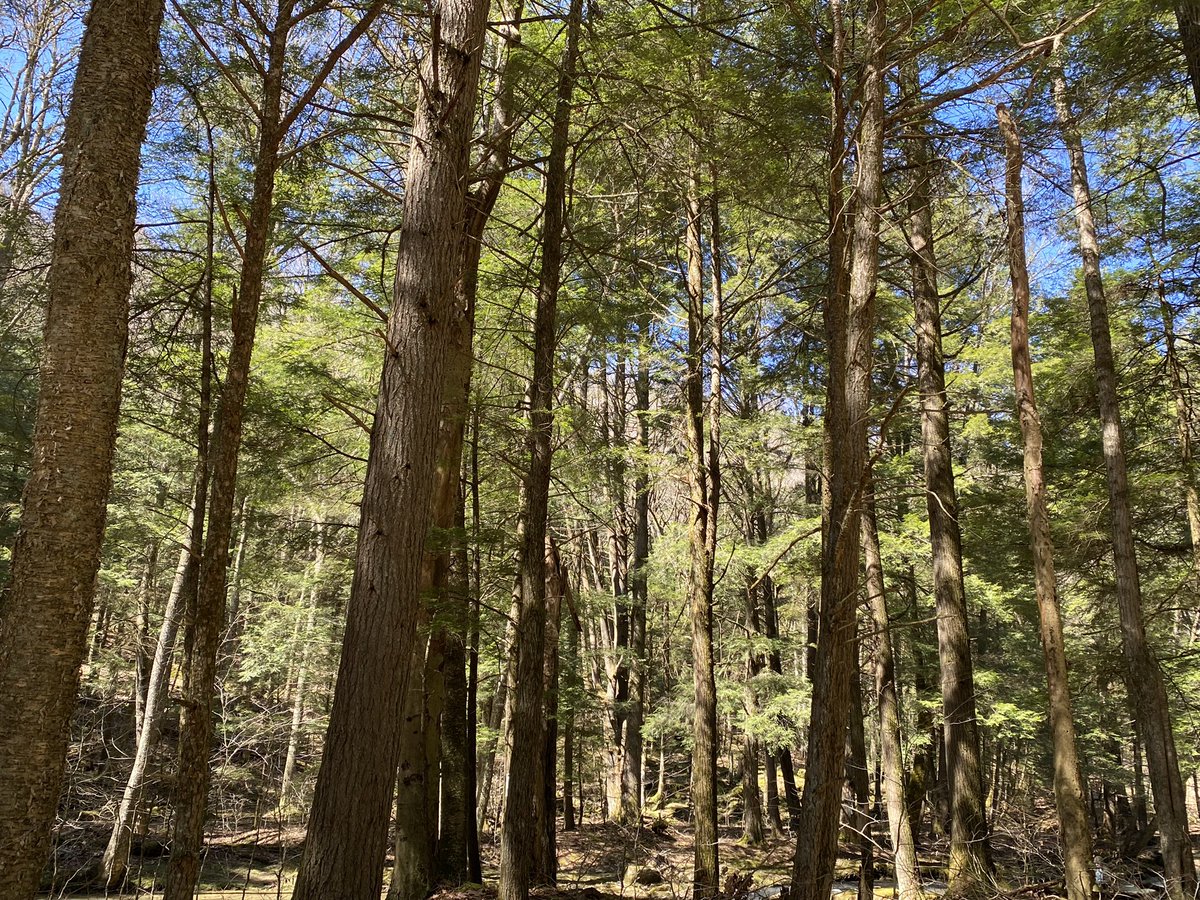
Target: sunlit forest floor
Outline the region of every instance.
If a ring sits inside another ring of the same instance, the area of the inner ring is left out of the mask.
[[[554,900],[601,900],[642,897],[681,900],[690,896],[693,847],[690,824],[675,818],[647,819],[641,829],[594,822],[558,835],[559,878],[557,888],[537,888],[535,896]],[[212,838],[201,875],[201,900],[233,900],[237,898],[289,898],[305,832],[299,825],[264,822],[260,827],[221,834]],[[1052,897],[1064,895],[1051,811],[1037,808],[1031,811],[1011,811],[994,823],[993,848],[999,874],[989,897]],[[54,898],[159,897],[166,859],[164,846],[150,838],[133,859],[129,885],[123,893],[106,893],[84,886],[85,872],[102,850],[107,829],[78,826],[63,833],[55,860],[54,891],[45,895]],[[788,834],[769,838],[759,847],[741,842],[741,828],[733,823],[723,826],[720,848],[725,900],[777,900],[789,879],[794,843]],[[1105,853],[1100,869],[1104,897],[1154,898],[1161,895],[1161,878],[1153,845],[1134,860],[1119,860],[1114,853]],[[924,891],[932,899],[945,893],[945,841],[926,835],[920,855]],[[484,838],[484,885],[440,891],[435,900],[489,900],[493,897],[499,844]],[[850,900],[858,894],[858,849],[843,842],[832,895]],[[886,835],[874,834],[874,893],[879,900],[895,897]]]

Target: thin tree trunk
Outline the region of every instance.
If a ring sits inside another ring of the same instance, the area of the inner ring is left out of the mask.
[[[563,751],[564,772],[563,776],[564,832],[570,832],[576,830],[576,826],[574,802],[574,784],[575,722],[573,708],[569,713],[564,730]]]
[[[1200,492],[1198,492],[1192,440],[1192,412],[1184,377],[1184,371],[1177,354],[1173,311],[1164,294],[1164,287],[1160,280],[1160,309],[1164,330],[1166,349],[1165,360],[1175,406],[1177,435],[1189,533],[1192,545],[1193,568],[1196,588],[1200,588]]]
[[[467,711],[467,765],[466,786],[468,820],[466,824],[468,880],[472,883],[482,883],[482,865],[479,835],[478,744],[478,708],[479,652],[481,608],[482,556],[480,544],[481,530],[481,516],[479,486],[479,441],[480,421],[478,405],[473,405],[472,412],[469,490],[471,501],[471,571],[469,580],[471,593]]]
[[[1079,768],[1060,613],[1058,603],[1046,487],[1042,459],[1042,431],[1034,393],[1028,322],[1030,294],[1025,252],[1024,210],[1021,184],[1022,170],[1022,149],[1016,125],[1003,104],[996,108],[1006,148],[1006,199],[1013,295],[1011,342],[1015,394],[1024,445],[1024,475],[1041,635],[1047,675],[1054,768],[1054,785],[1069,900],[1089,900],[1093,890],[1091,837],[1084,804],[1084,790]],[[1062,84],[1056,84],[1056,94],[1060,93]]]
[[[542,796],[539,810],[540,830],[536,869],[532,876],[535,883],[552,885],[556,882],[558,865],[556,837],[557,817],[556,799],[560,664],[560,634],[561,612],[565,594],[569,589],[559,553],[552,540],[547,543],[547,609],[544,669],[545,710],[543,744]]]
[[[690,467],[689,573],[687,586],[691,616],[694,699],[691,789],[694,834],[693,897],[697,900],[711,900],[719,893],[716,766],[717,762],[716,701],[713,650],[712,590],[713,570],[708,557],[708,529],[715,526],[709,515],[708,465],[704,434],[704,398],[702,332],[704,315],[703,254],[701,239],[701,204],[698,185],[693,175],[687,200],[687,226],[685,238],[688,256],[688,351],[685,389],[687,412],[686,428]]]
[[[859,126],[854,226],[848,289],[842,292],[840,239],[831,239],[832,287],[825,317],[830,360],[825,419],[826,474],[823,504],[821,595],[807,760],[791,883],[792,900],[829,900],[836,854],[845,748],[855,664],[853,651],[860,557],[860,522],[866,461],[871,361],[882,192],[886,18],[887,0],[871,0],[865,35],[865,62],[861,86],[863,116]],[[841,50],[835,51],[835,133],[832,140],[831,218],[835,224],[844,221],[840,179],[844,116],[841,106],[840,64]],[[832,8],[837,43],[844,43],[840,4]]]
[[[566,29],[566,43],[559,75],[546,173],[539,281],[533,335],[534,359],[529,394],[530,424],[528,436],[529,466],[525,486],[522,544],[519,563],[520,595],[516,687],[513,700],[513,740],[500,850],[499,900],[524,900],[528,895],[537,840],[536,802],[542,790],[543,679],[546,607],[546,535],[551,471],[557,300],[562,272],[563,242],[568,184],[567,160],[582,11],[582,0],[571,0]]]
[[[874,859],[872,838],[870,832],[870,778],[868,766],[864,722],[864,710],[861,681],[860,656],[861,643],[856,634],[854,654],[855,668],[851,682],[851,707],[847,743],[846,776],[854,800],[851,826],[859,851],[858,900],[872,900],[874,893]]]
[[[1066,81],[1060,67],[1053,71],[1053,92],[1059,124],[1068,149],[1076,219],[1088,306],[1098,403],[1111,518],[1113,556],[1128,692],[1144,742],[1161,836],[1168,895],[1175,899],[1195,894],[1197,882],[1186,807],[1186,796],[1179,768],[1171,719],[1162,673],[1146,636],[1140,581],[1134,543],[1122,423],[1107,306],[1083,146],[1070,110]]]
[[[166,604],[148,679],[146,708],[133,763],[101,863],[100,880],[109,890],[119,887],[124,881],[148,765],[157,745],[162,718],[165,713],[172,658],[184,608],[194,597],[199,566],[199,535],[202,531],[207,477],[207,413],[202,413],[203,430],[198,451],[193,498],[184,545],[181,549],[174,579]]]
[[[421,561],[431,513],[438,427],[448,350],[456,326],[453,291],[460,268],[470,142],[487,18],[488,0],[439,0],[433,4],[435,28],[432,48],[424,57],[412,137],[396,263],[395,299],[389,318],[383,368],[360,519],[359,539],[341,660],[319,778],[293,900],[327,900],[379,896],[388,833],[388,810],[400,757],[400,710],[409,685],[406,665],[415,647]]]
[[[128,307],[140,154],[157,67],[163,0],[107,0],[93,3],[87,18],[63,139],[62,173],[48,280],[48,302],[31,470],[22,497],[20,528],[12,555],[11,578],[0,608],[0,766],[5,782],[0,794],[0,896],[20,900],[33,896],[46,860],[65,767],[70,722],[86,648],[106,516],[128,330]]]
[[[647,684],[646,659],[646,619],[648,592],[646,567],[649,559],[649,480],[644,462],[649,453],[650,371],[648,356],[652,339],[650,320],[647,315],[639,320],[640,345],[634,384],[637,425],[638,466],[634,481],[634,539],[633,566],[630,574],[631,592],[631,606],[629,612],[630,692],[622,768],[622,806],[640,823],[642,798],[643,741],[642,731],[645,717]]]
[[[482,751],[479,803],[478,810],[478,827],[483,828],[489,810],[496,768],[496,755],[502,727],[505,723],[512,661],[510,652],[506,652],[507,662],[502,662],[502,670],[498,674],[498,684],[493,697],[487,724],[490,735]],[[514,622],[510,617],[502,644],[507,650],[512,647],[515,640]]]
[[[282,135],[282,83],[287,47],[289,7],[283,4],[268,40],[252,198],[243,241],[241,278],[232,313],[232,341],[213,432],[211,485],[196,601],[186,624],[191,654],[184,681],[180,728],[180,752],[175,791],[175,822],[170,860],[164,887],[164,900],[191,900],[199,874],[211,770],[209,758],[212,742],[214,690],[217,656],[225,623],[226,595],[230,544],[243,416],[260,301],[262,294],[272,219],[274,184]]]
[[[893,854],[898,900],[920,900],[921,889],[915,844],[906,796],[906,787],[900,723],[901,719],[895,662],[873,497],[870,493],[864,510],[863,533],[867,595],[875,634],[875,680],[878,697],[880,745],[880,764],[882,771],[882,782]]]
[[[937,261],[935,256],[930,183],[933,165],[925,121],[920,121],[908,152],[914,178],[909,207],[909,237],[912,268],[926,502],[933,559],[933,572],[951,819],[949,878],[952,889],[961,890],[986,877],[992,869],[984,797],[972,656],[962,564],[962,542],[952,458],[941,327]],[[907,89],[914,93],[920,89],[915,60],[902,71]]]
[[[241,587],[248,532],[249,496],[243,495],[237,514],[237,527],[238,539],[231,566],[229,581],[229,599],[226,620],[226,635],[221,651],[225,672],[231,667],[236,658],[240,634],[240,618],[244,612],[241,607]]]
[[[286,809],[291,799],[292,785],[303,726],[310,657],[310,646],[321,594],[321,578],[324,561],[324,527],[318,522],[316,538],[316,549],[308,589],[308,602],[300,637],[300,655],[293,692],[292,716],[289,731],[289,738],[279,794],[279,807]]]
[[[772,643],[768,656],[768,666],[777,675],[783,675],[782,657],[778,644],[780,635],[779,630],[777,602],[777,589],[772,579],[768,576],[763,579],[762,589],[764,603],[765,635]],[[794,826],[799,814],[799,795],[797,790],[791,752],[790,748],[786,746],[778,749],[774,755],[784,786],[784,798],[789,817],[789,823]],[[768,535],[765,521],[760,518],[758,527],[759,541],[765,541]]]
[[[109,889],[117,888],[124,881],[147,768],[158,741],[160,725],[165,708],[173,654],[183,611],[194,604],[197,588],[209,479],[209,431],[211,416],[213,358],[212,349],[212,308],[216,194],[215,163],[210,132],[209,137],[209,183],[206,262],[204,303],[201,312],[201,367],[199,380],[196,434],[196,459],[192,476],[193,490],[184,540],[180,550],[173,583],[164,608],[163,617],[147,682],[145,708],[133,763],[101,863],[100,880]]]
[[[148,687],[149,670],[152,658],[149,649],[150,600],[154,590],[158,564],[159,541],[157,537],[147,542],[145,556],[145,565],[138,589],[135,631],[135,676],[134,693],[135,717],[135,735],[140,734],[143,727]]]

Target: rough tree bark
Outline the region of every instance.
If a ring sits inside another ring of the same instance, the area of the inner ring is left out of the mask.
[[[421,615],[418,627],[421,636],[414,649],[400,729],[400,759],[396,776],[394,859],[386,900],[424,900],[432,885],[432,862],[430,834],[430,811],[428,807],[428,779],[436,774],[428,771],[425,757],[426,713],[426,651],[428,643],[425,631],[427,618]]]
[[[1187,815],[1186,796],[1179,768],[1168,703],[1162,673],[1147,639],[1137,559],[1135,553],[1124,440],[1110,327],[1084,150],[1070,107],[1065,76],[1057,63],[1052,75],[1056,113],[1069,155],[1074,208],[1088,306],[1103,454],[1108,488],[1113,555],[1127,689],[1145,748],[1161,838],[1168,894],[1174,898],[1194,895],[1197,883]]]
[[[525,482],[522,542],[519,561],[520,599],[516,661],[517,673],[513,702],[513,744],[501,839],[498,896],[501,900],[527,900],[538,835],[535,803],[542,790],[543,682],[546,604],[545,562],[549,488],[551,472],[557,301],[562,272],[564,230],[568,184],[567,162],[583,0],[572,0],[567,14],[566,39],[559,75],[546,170],[540,268],[533,333],[534,361],[529,393],[529,467]]]
[[[942,341],[937,261],[935,256],[931,196],[932,159],[926,121],[915,122],[916,135],[909,141],[908,156],[914,175],[909,207],[909,248],[913,269],[913,289],[926,501],[933,560],[933,574],[951,822],[949,880],[953,890],[964,891],[991,872],[969,622],[962,566],[962,543],[952,457]],[[905,89],[916,98],[920,88],[915,63],[903,68]]]
[[[1042,458],[1042,428],[1035,399],[1028,325],[1030,293],[1026,256],[1022,185],[1023,149],[1015,122],[1002,104],[996,109],[1006,149],[1006,205],[1013,300],[1010,338],[1016,402],[1024,446],[1024,476],[1041,636],[1047,677],[1054,772],[1054,787],[1069,900],[1090,900],[1094,886],[1091,838],[1078,759],[1060,612],[1058,602],[1046,486]]]
[[[109,494],[128,329],[128,312],[140,154],[158,65],[158,41],[163,12],[163,0],[108,0],[93,3],[87,17],[64,135],[61,183],[48,281],[48,298],[31,471],[23,493],[20,527],[13,552],[10,585],[0,600],[0,771],[5,775],[0,797],[0,897],[24,900],[35,892],[46,859],[65,763],[70,723],[87,642]]]
[[[432,41],[422,63],[421,88],[416,105],[397,258],[394,293],[361,513],[356,561],[334,700],[294,900],[337,900],[379,897],[387,838],[390,799],[399,760],[399,725],[408,676],[405,665],[415,646],[421,561],[430,518],[438,426],[448,349],[461,311],[454,309],[453,287],[459,270],[465,216],[470,143],[487,19],[488,0],[439,0],[434,4]]]
[[[807,763],[797,834],[797,845],[791,880],[793,900],[829,900],[840,819],[846,729],[849,725],[851,680],[854,675],[854,634],[860,559],[860,523],[867,451],[872,339],[878,258],[883,159],[885,49],[887,0],[872,0],[868,7],[861,89],[862,116],[858,131],[857,180],[848,290],[843,293],[839,239],[831,239],[831,289],[826,311],[826,328],[830,359],[825,421],[826,473],[822,514],[822,577]],[[844,112],[841,108],[840,62],[835,62],[835,106],[831,172],[841,167]],[[831,178],[831,218],[835,225],[844,219],[840,177]],[[843,42],[840,3],[832,8],[837,43]]]

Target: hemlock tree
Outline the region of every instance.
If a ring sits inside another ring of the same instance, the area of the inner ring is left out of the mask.
[[[70,726],[92,612],[112,473],[128,327],[128,312],[140,154],[156,77],[163,0],[97,0],[89,10],[63,138],[63,169],[55,221],[32,469],[22,499],[21,526],[13,552],[10,583],[0,603],[0,843],[0,894],[18,900],[33,896],[45,862],[63,774]]]
[[[466,210],[467,172],[488,8],[488,0],[442,0],[434,5],[434,25],[424,62],[411,144],[396,265],[393,306],[388,319],[383,366],[362,505],[357,554],[338,679],[294,900],[333,900],[379,896],[392,790],[398,763],[400,715],[415,637],[420,571],[431,509],[439,417],[448,351],[461,311],[453,303]]]

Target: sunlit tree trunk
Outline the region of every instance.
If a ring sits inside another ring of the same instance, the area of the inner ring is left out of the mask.
[[[1024,475],[1042,645],[1047,676],[1054,765],[1054,785],[1069,900],[1089,900],[1093,890],[1091,834],[1085,807],[1083,782],[1080,774],[1060,612],[1058,602],[1046,486],[1042,458],[1042,428],[1035,400],[1028,324],[1030,293],[1025,251],[1024,210],[1022,192],[1022,148],[1016,125],[1004,105],[996,108],[1006,148],[1006,201],[1013,302],[1011,321],[1011,345],[1016,401],[1024,445]]]
[[[632,569],[630,573],[631,599],[629,614],[630,693],[622,768],[622,806],[631,811],[635,821],[640,820],[642,804],[643,728],[646,706],[647,679],[646,662],[646,616],[648,597],[646,568],[649,558],[649,481],[645,463],[649,449],[650,370],[648,356],[652,339],[649,316],[639,320],[639,338],[641,342],[634,382],[638,461],[634,482],[634,524]]]
[[[719,891],[716,764],[717,748],[712,608],[713,568],[708,553],[708,530],[716,525],[710,519],[703,374],[704,289],[703,285],[702,208],[697,180],[693,174],[686,203],[687,223],[686,227],[688,308],[687,315],[686,433],[689,458],[689,491],[690,495],[688,595],[691,619],[694,701],[691,794],[695,826],[693,878],[693,895],[696,900],[711,900]]]
[[[359,537],[341,659],[320,772],[293,900],[341,900],[346,897],[377,897],[380,893],[391,797],[400,756],[400,716],[408,686],[408,667],[416,642],[420,573],[434,485],[438,430],[447,355],[457,325],[453,289],[460,270],[471,140],[488,8],[487,0],[439,0],[432,5],[437,28],[424,59],[415,111],[397,253],[395,285],[360,518]]]
[[[106,0],[94,3],[87,16],[63,140],[62,172],[48,279],[48,298],[31,469],[23,494],[20,528],[12,555],[10,584],[0,600],[0,768],[5,782],[0,794],[0,896],[17,900],[33,897],[46,859],[63,776],[70,727],[93,608],[110,485],[126,347],[140,153],[157,71],[163,0]]]
[[[543,778],[542,793],[538,815],[540,830],[535,881],[544,884],[554,884],[557,878],[558,863],[556,838],[557,820],[556,798],[560,668],[560,631],[562,607],[568,590],[567,576],[557,547],[550,540],[547,547],[547,610],[544,664],[545,710],[543,745]]]

